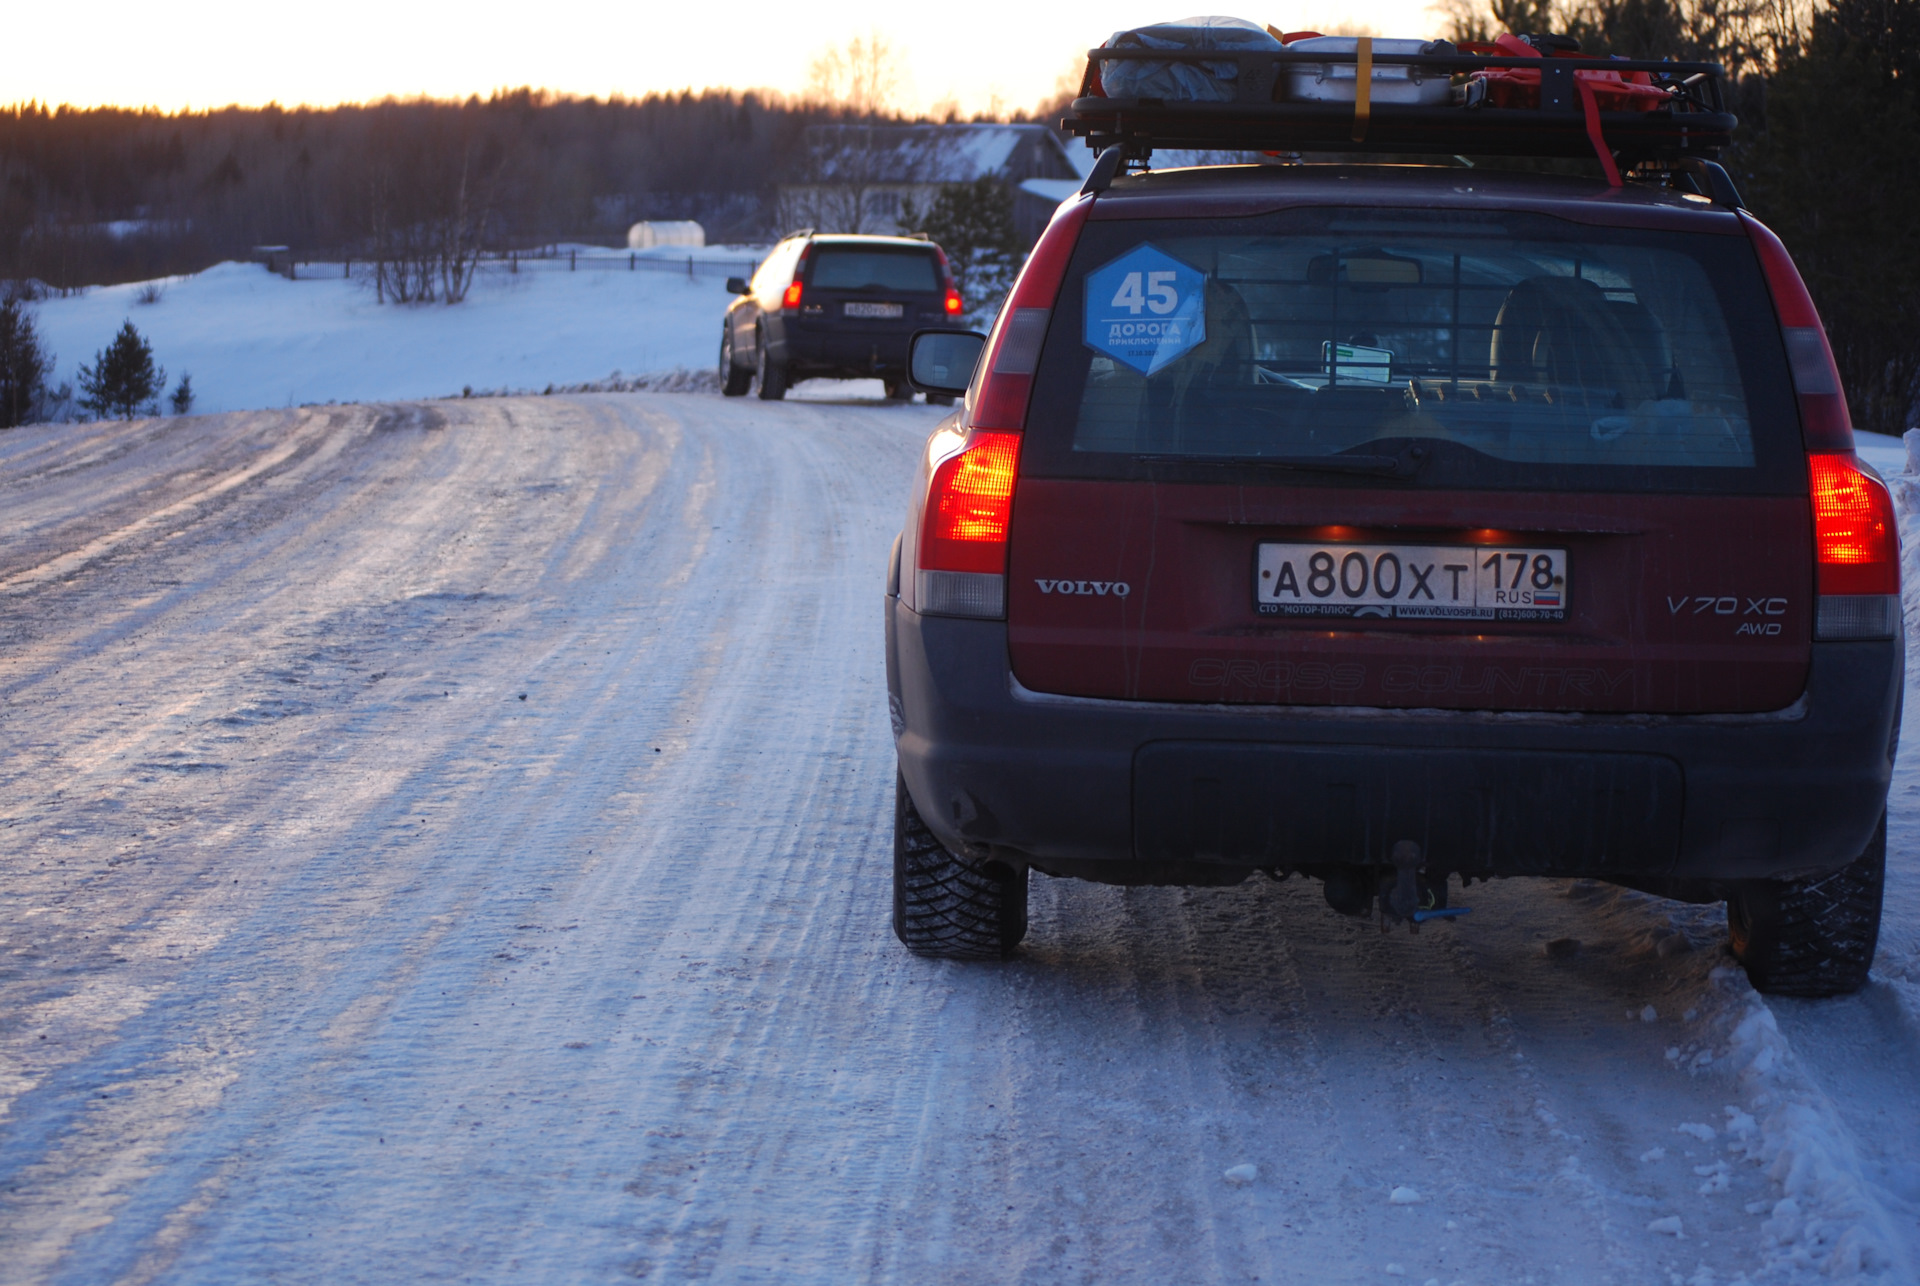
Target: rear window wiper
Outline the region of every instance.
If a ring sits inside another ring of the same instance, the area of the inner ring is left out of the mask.
[[[1405,479],[1416,476],[1429,455],[1425,448],[1413,444],[1393,454],[1344,454],[1297,456],[1203,456],[1157,453],[1138,454],[1134,457],[1139,462],[1153,464],[1192,465],[1222,468],[1264,468],[1285,470],[1367,475]]]

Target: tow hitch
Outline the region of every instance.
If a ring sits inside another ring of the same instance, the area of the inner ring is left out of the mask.
[[[1379,901],[1381,933],[1387,933],[1392,923],[1407,921],[1410,933],[1417,934],[1421,924],[1430,920],[1455,918],[1469,913],[1470,907],[1447,907],[1447,887],[1444,872],[1437,882],[1431,882],[1420,875],[1424,852],[1419,844],[1409,839],[1395,843],[1390,853],[1394,874],[1382,875]]]

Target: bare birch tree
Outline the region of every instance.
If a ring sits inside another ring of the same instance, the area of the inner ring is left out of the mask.
[[[872,121],[892,113],[905,80],[901,52],[875,28],[864,37],[855,36],[843,46],[828,47],[811,60],[806,98],[814,104],[834,109],[848,117]]]
[[[398,107],[373,137],[369,184],[369,251],[377,297],[383,303],[462,302],[470,288],[490,223],[504,168],[505,151],[493,140],[479,136],[468,120],[449,130],[444,125]]]

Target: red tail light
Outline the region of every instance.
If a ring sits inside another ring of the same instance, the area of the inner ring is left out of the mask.
[[[1003,574],[1005,569],[1006,545],[1021,439],[1018,434],[1003,432],[969,433],[961,450],[941,461],[933,470],[924,513],[924,526],[918,561],[923,570]]]
[[[1072,252],[1092,202],[1084,198],[1058,211],[1022,268],[986,344],[966,408],[965,429],[937,432],[928,444],[928,484],[921,511],[915,566],[913,607],[921,613],[994,619],[1005,615],[1008,541],[1023,429],[1032,382],[1047,324]],[[948,311],[957,312],[961,304],[949,281]]]
[[[1876,478],[1861,469],[1850,454],[1817,454],[1808,455],[1818,566],[1819,595],[1895,595],[1900,592],[1899,551],[1896,518],[1888,489]]]
[[[1004,616],[1008,535],[1021,439],[1016,433],[943,430],[929,442],[929,481],[921,516],[914,581],[914,607],[921,613],[991,619]]]
[[[1806,286],[1782,242],[1772,231],[1742,211],[1740,216],[1758,253],[1784,336],[1790,368],[1797,393],[1805,444],[1809,451],[1850,452],[1854,447],[1852,427],[1836,364],[1819,317]]]
[[[957,316],[964,311],[964,304],[955,282],[949,260],[944,250],[937,247],[935,249],[945,290],[944,309],[949,316]]]
[[[810,242],[802,248],[795,261],[791,283],[785,288],[782,298],[782,307],[789,310],[797,308],[801,305],[803,290],[803,281],[807,268],[811,247]]]
[[[984,375],[971,392],[965,420],[969,427],[1019,431],[1023,429],[1032,383],[1048,321],[1073,249],[1093,203],[1091,197],[1083,197],[1058,211],[1028,257],[996,321],[981,359]]]

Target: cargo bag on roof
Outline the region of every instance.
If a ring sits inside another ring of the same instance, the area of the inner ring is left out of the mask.
[[[1164,62],[1130,59],[1100,61],[1100,75],[1106,96],[1121,98],[1157,98],[1169,103],[1222,103],[1235,101],[1239,68],[1237,62]],[[1281,51],[1281,42],[1260,26],[1236,17],[1202,16],[1115,33],[1102,47],[1120,49]]]

